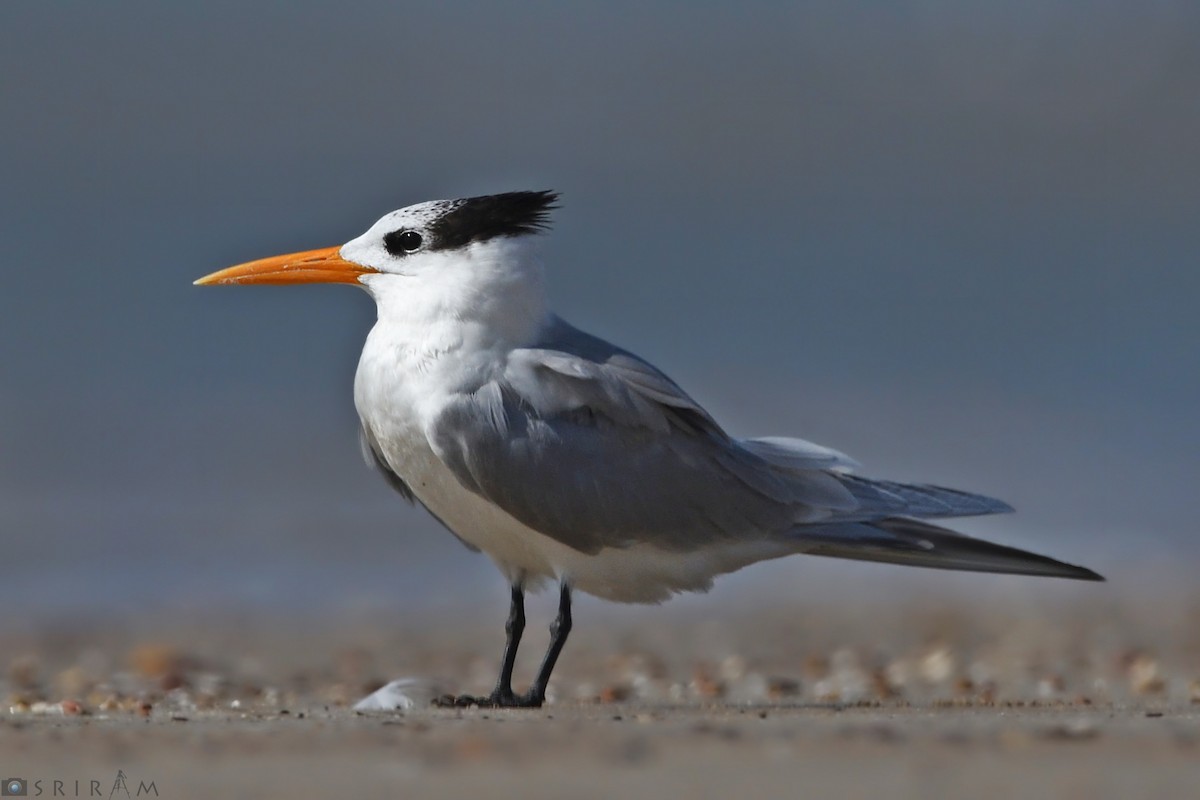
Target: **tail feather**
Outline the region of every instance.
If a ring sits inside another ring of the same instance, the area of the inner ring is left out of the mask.
[[[1022,550],[977,539],[915,519],[900,517],[890,517],[869,522],[855,522],[797,526],[790,533],[801,544],[800,551],[808,554],[940,569],[1041,576],[1103,582],[1103,577],[1088,569]]]

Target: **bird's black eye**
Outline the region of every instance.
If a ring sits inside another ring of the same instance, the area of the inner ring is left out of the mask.
[[[414,252],[422,246],[423,240],[421,234],[411,230],[402,230],[388,233],[384,237],[384,244],[387,251],[394,256],[400,256]]]

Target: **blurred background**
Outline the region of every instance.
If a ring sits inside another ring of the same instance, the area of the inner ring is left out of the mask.
[[[564,199],[544,248],[556,309],[574,323],[635,350],[670,373],[737,435],[797,435],[850,452],[874,476],[943,483],[1008,499],[1018,515],[964,523],[961,529],[1098,569],[1111,579],[1101,587],[796,559],[743,570],[683,607],[711,614],[731,602],[814,605],[966,591],[1038,605],[1067,597],[1116,597],[1187,583],[1200,550],[1192,502],[1200,472],[1200,270],[1196,220],[1200,196],[1200,5],[1184,2],[891,3],[535,3],[261,2],[4,2],[0,7],[3,286],[0,291],[0,605],[20,620],[217,611],[335,615],[388,611],[410,618],[464,608],[503,619],[505,594],[499,573],[393,494],[360,459],[350,382],[374,309],[367,295],[340,287],[195,289],[192,279],[257,256],[343,243],[389,210],[423,200],[528,188],[557,188]]]

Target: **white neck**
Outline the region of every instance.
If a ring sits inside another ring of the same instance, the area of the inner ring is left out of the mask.
[[[409,274],[385,273],[365,276],[361,282],[376,301],[379,320],[371,335],[373,345],[393,347],[428,367],[429,362],[453,353],[472,357],[487,354],[499,356],[531,342],[548,317],[543,270],[529,237],[507,237],[474,244],[462,251],[425,253]]]

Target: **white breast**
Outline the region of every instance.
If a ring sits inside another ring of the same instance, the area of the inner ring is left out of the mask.
[[[402,478],[422,504],[465,541],[489,555],[511,581],[561,577],[538,546],[537,539],[546,539],[465,488],[434,452],[425,434],[425,422],[436,410],[450,378],[445,373],[462,368],[453,361],[459,357],[441,346],[409,347],[398,343],[385,324],[374,327],[364,348],[355,378],[355,400],[362,424],[378,443],[388,466]]]

